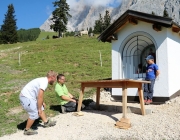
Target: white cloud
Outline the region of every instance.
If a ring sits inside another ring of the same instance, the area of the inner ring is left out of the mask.
[[[52,14],[52,10],[51,10],[50,6],[46,6],[46,13],[48,16]]]
[[[78,4],[91,5],[100,5],[105,6],[114,5],[115,3],[118,4],[116,3],[121,3],[122,0],[67,0],[67,2],[70,6],[71,7],[77,6],[77,4],[80,5]]]
[[[77,6],[79,0],[67,0],[67,3],[71,6],[69,7],[73,7]]]

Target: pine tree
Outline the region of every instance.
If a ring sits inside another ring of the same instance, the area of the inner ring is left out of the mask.
[[[46,39],[49,39],[49,35],[47,35]]]
[[[50,28],[54,30],[56,32],[58,32],[58,36],[61,37],[62,37],[62,32],[65,32],[67,29],[68,18],[72,16],[68,13],[70,10],[69,6],[66,1],[66,0],[55,0],[57,1],[53,2],[54,6],[55,7],[57,8],[53,11],[52,15],[54,16],[50,19],[55,23],[51,25]]]
[[[11,5],[8,5],[8,10],[6,14],[5,13],[5,18],[3,22],[3,25],[1,27],[1,38],[2,42],[6,44],[9,43],[14,43],[18,42],[18,38],[17,29],[15,16],[14,14],[15,12],[13,4],[9,4]]]
[[[4,43],[2,41],[2,39],[1,30],[0,33],[0,44]]]
[[[165,10],[164,8],[163,17],[169,17],[169,15],[166,9]]]
[[[88,34],[92,33],[93,31],[91,27],[90,27],[88,31]]]
[[[152,10],[152,15],[156,15],[155,14]]]
[[[103,19],[101,14],[99,14],[99,20],[96,20],[95,23],[94,29],[94,33],[101,33],[103,30]]]
[[[94,31],[92,32],[97,33],[102,33],[111,23],[111,18],[108,10],[106,10],[104,17],[103,19],[101,13],[99,16],[99,20],[96,20],[95,22]]]
[[[104,31],[111,23],[111,18],[108,10],[106,10],[104,18],[103,29]]]

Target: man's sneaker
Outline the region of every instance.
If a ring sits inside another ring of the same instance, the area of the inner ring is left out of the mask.
[[[146,103],[148,106],[151,102],[152,104],[152,100],[150,99],[148,99]]]
[[[24,133],[24,135],[33,135],[38,134],[38,132],[32,129],[28,129],[27,131],[25,128]]]
[[[55,126],[56,125],[56,121],[53,121],[49,119],[47,123],[44,123],[44,127],[48,127]]]

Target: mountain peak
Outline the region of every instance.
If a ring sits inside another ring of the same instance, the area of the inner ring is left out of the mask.
[[[110,13],[110,14],[112,21],[113,21],[120,17],[125,11],[129,9],[142,12],[151,14],[153,11],[156,15],[163,16],[164,9],[165,10],[167,11],[169,15],[175,22],[179,24],[180,22],[180,4],[179,0],[131,0],[122,0],[122,3],[117,7],[116,8],[98,5],[97,6],[93,5],[85,5],[81,3],[81,2],[74,7],[71,7],[70,13],[73,17],[69,19],[67,27],[69,31],[82,30],[82,29],[86,30],[87,28],[94,27],[95,21],[99,19],[99,14],[102,14],[103,17],[107,9]],[[50,26],[53,22],[49,19],[52,18],[52,14],[44,23],[45,24],[41,25],[40,29],[46,31],[53,31],[51,30],[50,30]]]

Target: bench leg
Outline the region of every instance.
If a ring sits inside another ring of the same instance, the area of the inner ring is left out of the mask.
[[[82,101],[83,101],[84,89],[86,88],[82,87],[81,86],[81,90],[79,98],[77,112],[79,112],[81,111]]]
[[[115,126],[118,128],[125,129],[127,129],[131,127],[131,125],[130,121],[127,117],[127,84],[125,81],[122,86],[122,114],[123,112],[122,118],[118,121],[117,121]]]
[[[100,105],[100,87],[97,87],[96,96],[96,109],[100,110],[98,109],[100,109],[99,103]]]
[[[145,115],[145,109],[144,102],[144,98],[142,86],[140,83],[138,90],[139,97],[141,109],[142,115]]]
[[[122,100],[123,105],[122,108],[123,114],[122,118],[127,118],[127,88],[126,83],[123,83],[122,91],[123,95]]]

